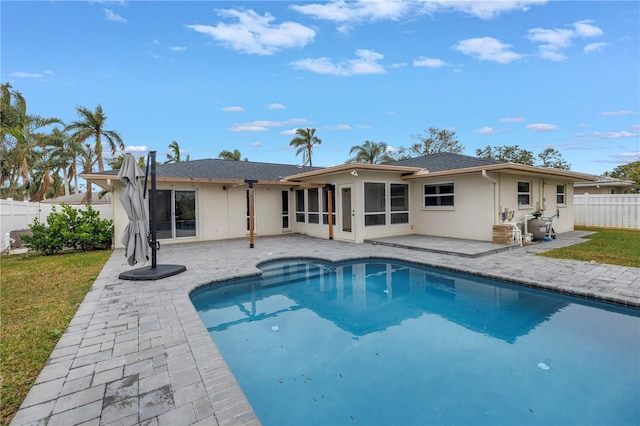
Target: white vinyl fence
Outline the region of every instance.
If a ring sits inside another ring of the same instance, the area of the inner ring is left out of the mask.
[[[62,210],[60,204],[55,204],[6,200],[2,199],[0,202],[0,251],[6,250],[9,244],[8,235],[12,231],[29,229],[29,224],[33,224],[34,218],[38,218],[39,221],[46,224],[47,217],[51,212],[54,206],[59,213]],[[113,219],[112,204],[96,204],[91,207],[99,212],[101,219]],[[85,205],[72,205],[71,207],[81,210],[87,209]]]
[[[640,194],[621,194],[617,195],[597,194],[586,194],[582,195],[574,195],[574,224],[577,226],[586,226],[620,228],[631,228],[640,229]]]

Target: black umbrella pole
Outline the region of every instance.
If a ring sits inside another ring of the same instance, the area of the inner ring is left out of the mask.
[[[157,211],[156,176],[156,151],[149,151],[150,161],[151,186],[150,197],[150,208],[151,230],[152,263],[151,268],[155,269],[157,266]]]

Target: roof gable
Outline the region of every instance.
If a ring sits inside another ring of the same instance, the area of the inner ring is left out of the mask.
[[[418,167],[427,169],[430,172],[435,172],[474,167],[478,167],[496,164],[504,164],[501,161],[493,160],[446,152],[444,153],[439,153],[392,162],[387,164],[396,165]]]

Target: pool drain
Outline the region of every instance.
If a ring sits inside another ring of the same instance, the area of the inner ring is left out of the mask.
[[[538,363],[538,367],[543,370],[545,370],[545,371],[550,369],[549,365],[543,362],[539,362],[541,363]]]
[[[277,331],[279,330],[279,326],[275,325],[271,327],[272,332],[273,331]]]

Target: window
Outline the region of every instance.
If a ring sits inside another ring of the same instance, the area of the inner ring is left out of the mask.
[[[565,205],[566,203],[566,186],[564,185],[556,185],[556,204],[559,205]]]
[[[156,219],[157,233],[156,235],[158,239],[167,239],[196,236],[197,235],[196,204],[196,190],[167,190],[161,189],[156,191]]]
[[[390,224],[409,223],[409,190],[407,184],[398,184],[390,183],[390,206],[391,210],[390,219]]]
[[[386,221],[385,194],[385,183],[380,183],[364,182],[364,190],[365,194],[364,199],[365,207],[364,211],[365,217],[365,226],[385,225]]]
[[[290,228],[289,221],[289,191],[287,190],[283,190],[281,194],[282,194],[282,228],[284,229],[288,229]]]
[[[442,206],[449,207],[454,207],[454,183],[442,183],[438,184],[424,184],[424,207],[438,207]]]
[[[531,207],[531,183],[526,181],[517,181],[517,195],[518,207]]]
[[[296,190],[296,202],[295,206],[296,222],[303,223],[305,222],[305,199],[304,194],[305,194],[304,190]]]
[[[308,190],[308,223],[319,224],[319,193],[318,188],[312,188]]]
[[[322,203],[323,209],[323,224],[327,225],[329,224],[328,217],[328,202],[329,200],[328,195],[330,190],[324,187],[322,191],[323,205]],[[336,206],[335,199],[335,192],[331,191],[332,219],[332,225],[336,225],[336,219],[335,210]]]

